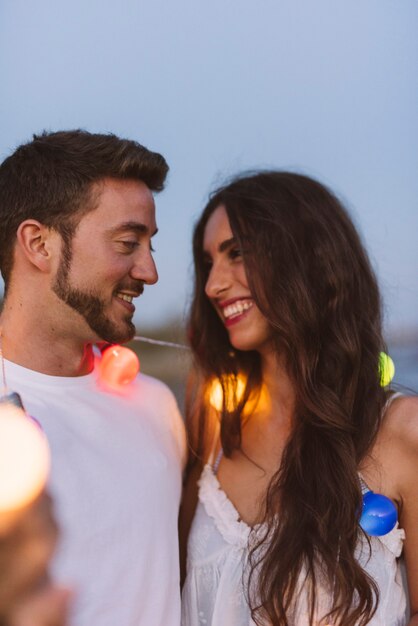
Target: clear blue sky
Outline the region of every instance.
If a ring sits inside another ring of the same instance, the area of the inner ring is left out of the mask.
[[[311,174],[331,186],[347,203],[365,239],[381,281],[388,328],[418,327],[418,79],[418,4],[416,0],[170,0],[70,0],[0,0],[1,158],[36,131],[80,127],[93,131],[112,132],[135,139],[165,155],[171,167],[168,187],[157,199],[159,230],[155,243],[160,279],[138,302],[136,320],[139,328],[184,312],[190,288],[191,265],[190,242],[192,226],[210,190],[226,176],[243,169],[258,167],[289,168]]]

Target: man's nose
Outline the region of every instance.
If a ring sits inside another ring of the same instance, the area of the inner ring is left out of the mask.
[[[141,256],[136,262],[132,268],[130,273],[132,278],[136,280],[139,280],[146,284],[150,285],[155,284],[158,280],[158,275],[155,263],[151,253],[147,253],[146,256]]]

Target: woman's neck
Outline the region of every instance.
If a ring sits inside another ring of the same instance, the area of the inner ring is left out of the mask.
[[[261,362],[263,386],[265,385],[272,397],[280,398],[284,401],[294,397],[295,394],[294,385],[289,375],[284,356],[280,355],[272,351],[270,351],[262,355]]]
[[[262,388],[261,395],[262,403],[269,408],[263,412],[268,420],[291,423],[293,421],[296,397],[294,385],[289,376],[283,357],[272,351],[262,355]]]

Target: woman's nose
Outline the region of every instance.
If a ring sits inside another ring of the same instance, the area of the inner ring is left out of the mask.
[[[230,273],[223,263],[214,263],[212,266],[206,282],[205,289],[206,295],[210,298],[214,298],[218,297],[227,291],[230,286],[231,282],[231,277]]]

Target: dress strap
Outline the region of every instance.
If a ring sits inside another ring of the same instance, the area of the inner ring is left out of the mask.
[[[223,455],[223,451],[222,446],[219,451],[215,461],[213,465],[213,472],[216,476],[219,466],[219,465]]]
[[[213,467],[214,461],[215,452],[220,438],[220,424],[218,423],[215,427],[214,431],[213,438],[210,449],[210,453],[207,460],[207,464]],[[219,461],[217,457],[215,462]]]
[[[383,409],[383,413],[387,412],[386,411],[390,406],[393,401],[403,395],[402,392],[394,392],[388,397],[386,401]]]
[[[371,491],[360,472],[358,472],[358,474],[360,482],[361,490],[363,495],[368,492]]]

